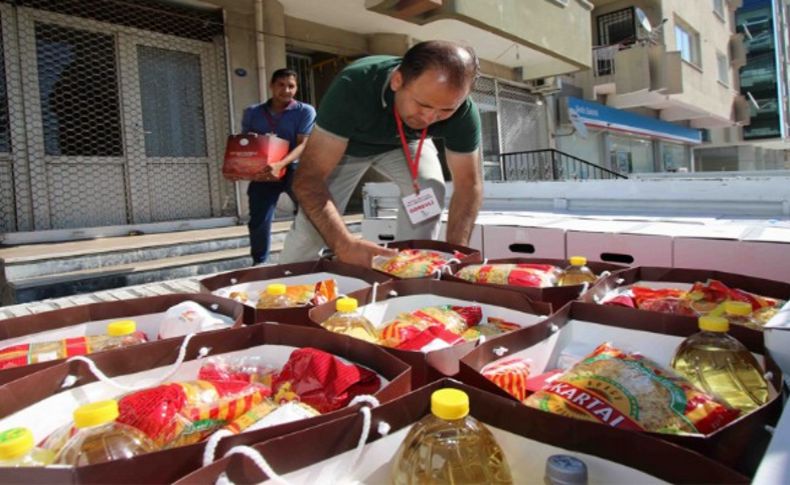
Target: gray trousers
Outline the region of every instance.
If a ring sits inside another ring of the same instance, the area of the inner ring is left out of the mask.
[[[344,156],[327,181],[332,198],[339,212],[343,214],[352,194],[364,175],[371,167],[388,177],[397,184],[403,197],[414,192],[411,174],[402,149],[398,149],[369,157],[358,157]],[[321,236],[302,210],[300,210],[286,238],[279,262],[288,263],[318,259],[318,252],[327,245]],[[441,166],[436,148],[432,141],[428,139],[423,143],[418,172],[418,181],[421,189],[432,188],[440,204],[444,206],[445,186]],[[419,239],[437,239],[440,227],[440,218],[436,217],[415,225],[411,224],[401,202],[399,201],[397,221],[396,240]],[[417,142],[410,146],[412,155],[416,152]]]

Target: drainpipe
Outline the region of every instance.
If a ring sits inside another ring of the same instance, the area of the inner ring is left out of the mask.
[[[267,87],[266,61],[265,54],[264,23],[264,9],[263,0],[255,0],[255,29],[256,51],[258,82],[258,93],[259,101],[264,101],[268,98]]]
[[[225,26],[223,39],[225,54],[225,74],[227,89],[227,98],[229,114],[230,133],[236,133],[236,123],[234,111],[234,101],[232,79],[233,74],[232,71],[230,57],[230,45],[228,31],[227,11],[223,7],[222,11],[223,21],[223,26]],[[236,213],[237,225],[242,218],[241,194],[240,182],[237,181],[233,183],[236,206]]]

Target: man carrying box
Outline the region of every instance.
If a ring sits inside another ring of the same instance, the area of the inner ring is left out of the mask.
[[[287,192],[296,205],[296,199],[291,191],[291,184],[301,155],[313,126],[316,115],[313,106],[293,99],[297,91],[297,73],[289,69],[279,69],[272,74],[270,85],[271,98],[264,103],[256,104],[245,109],[242,120],[242,132],[264,134],[273,133],[289,142],[289,151],[281,161],[266,166],[248,187],[250,218],[248,225],[250,237],[251,255],[255,265],[266,261],[269,254],[271,235],[271,227],[278,199],[283,192]],[[277,178],[284,167],[286,172],[282,178]]]
[[[450,202],[447,242],[467,245],[482,198],[479,148],[481,131],[479,113],[469,94],[479,71],[478,60],[472,49],[444,41],[429,41],[417,44],[408,50],[402,59],[390,56],[370,56],[352,63],[337,76],[322,99],[317,120],[317,128],[308,142],[301,159],[301,168],[294,181],[294,191],[302,208],[287,238],[280,261],[285,263],[317,258],[321,247],[328,244],[340,261],[369,266],[374,255],[389,255],[394,252],[370,242],[356,239],[346,228],[341,216],[355,188],[367,170],[372,167],[389,177],[399,186],[403,199],[398,209],[397,239],[437,239],[440,225],[440,214],[444,204],[445,186],[437,150],[430,138],[443,138],[447,163],[452,176],[454,192]]]

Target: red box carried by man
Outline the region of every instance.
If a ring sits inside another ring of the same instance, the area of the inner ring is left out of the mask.
[[[282,160],[289,151],[289,142],[273,134],[262,135],[251,133],[245,134],[229,135],[227,142],[222,172],[224,177],[233,180],[252,180],[263,171],[264,167]],[[276,177],[281,178],[285,172],[284,167]]]

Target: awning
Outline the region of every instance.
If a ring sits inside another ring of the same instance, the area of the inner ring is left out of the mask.
[[[657,119],[609,107],[598,103],[587,101],[572,97],[568,97],[567,103],[569,112],[575,112],[583,123],[587,126],[670,141],[691,144],[702,144],[702,135],[700,130],[685,127]]]

